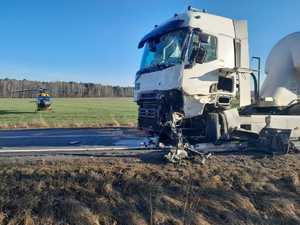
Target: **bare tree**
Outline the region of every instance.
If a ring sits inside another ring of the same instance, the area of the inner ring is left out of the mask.
[[[53,82],[30,81],[25,79],[23,80],[19,80],[4,78],[6,79],[0,79],[0,97],[5,97],[30,98],[35,97],[36,94],[31,92],[14,92],[20,90],[31,89],[46,88],[50,94],[54,97],[133,97],[133,88],[128,86],[128,87],[113,86],[90,83],[68,82],[59,81]]]

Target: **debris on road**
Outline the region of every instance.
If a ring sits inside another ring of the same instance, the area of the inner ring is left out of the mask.
[[[71,141],[70,140],[69,145],[75,145],[80,144],[80,141]]]

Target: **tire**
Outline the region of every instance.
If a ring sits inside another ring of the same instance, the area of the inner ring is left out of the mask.
[[[209,113],[207,117],[206,131],[206,135],[209,141],[215,144],[220,140],[221,136],[221,126],[219,122],[219,115],[216,113]]]

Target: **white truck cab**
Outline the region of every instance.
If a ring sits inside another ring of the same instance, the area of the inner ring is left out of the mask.
[[[251,105],[249,73],[248,38],[247,25],[246,21],[239,21],[210,14],[204,11],[189,7],[187,12],[182,14],[176,14],[164,23],[155,27],[152,31],[143,37],[138,46],[144,50],[140,68],[136,75],[134,97],[139,107],[139,117],[138,122],[141,129],[161,134],[168,123],[174,122],[174,113],[180,117],[185,129],[197,130],[197,135],[205,135],[207,114],[231,106],[238,97],[240,106]]]

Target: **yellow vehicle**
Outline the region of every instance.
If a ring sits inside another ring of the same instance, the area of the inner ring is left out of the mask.
[[[37,111],[40,111],[51,110],[52,98],[49,93],[48,93],[46,88],[41,88],[37,89],[29,89],[17,91],[15,92],[38,92],[38,94],[36,98]]]
[[[37,97],[37,111],[46,110],[51,110],[52,97],[49,94],[46,90],[47,89],[40,88],[39,91],[39,93]]]

